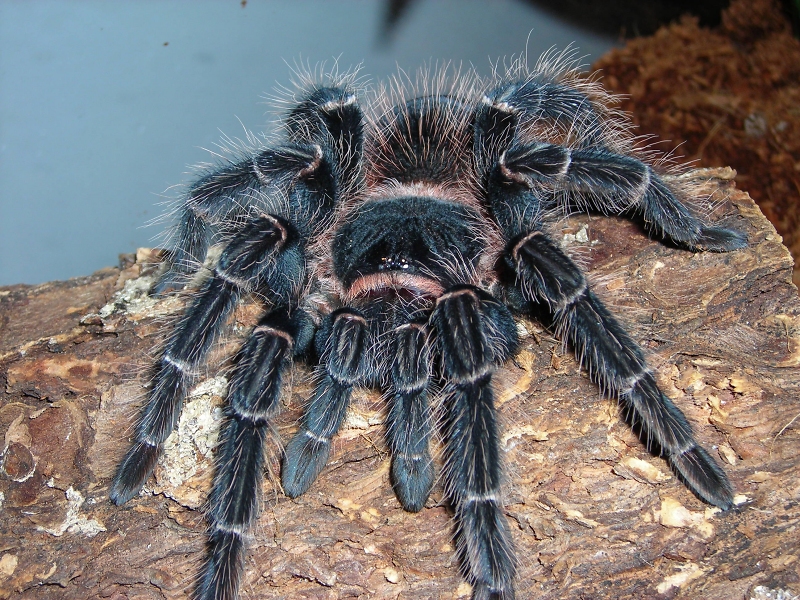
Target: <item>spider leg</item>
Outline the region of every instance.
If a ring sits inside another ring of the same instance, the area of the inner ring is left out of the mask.
[[[430,320],[436,332],[445,382],[445,477],[447,493],[454,508],[457,546],[465,576],[472,585],[474,599],[511,600],[514,596],[513,583],[516,567],[513,546],[508,525],[503,513],[500,492],[502,476],[498,431],[491,381],[493,370],[513,353],[517,344],[516,326],[508,309],[487,293],[471,286],[459,286],[448,289],[438,300]]]
[[[255,282],[274,279],[278,290],[286,287],[285,277],[276,277],[275,272],[288,273],[297,268],[299,250],[290,225],[281,219],[269,216],[253,218],[244,226],[238,235],[223,251],[213,276],[206,281],[181,318],[166,343],[159,360],[155,365],[151,392],[136,429],[135,442],[121,463],[113,481],[110,496],[114,503],[121,504],[136,495],[153,470],[162,445],[176,425],[181,411],[183,397],[197,367],[205,357],[214,338],[241,294],[254,287]]]
[[[679,246],[694,250],[727,251],[745,247],[747,243],[746,236],[739,231],[707,225],[693,215],[676,194],[650,166],[636,158],[611,151],[603,138],[604,125],[590,100],[578,90],[556,83],[539,84],[535,80],[509,84],[488,92],[475,114],[474,144],[478,155],[479,167],[486,176],[489,190],[517,183],[552,195],[566,191],[570,201],[607,214],[625,214],[642,222],[648,231]],[[530,134],[525,131],[525,122],[539,118],[574,122],[580,135],[575,148],[530,139]],[[542,102],[551,88],[553,105]]]
[[[286,133],[291,143],[261,152],[252,159],[215,172],[194,185],[186,215],[201,213],[197,208],[201,198],[207,206],[203,215],[210,224],[228,228],[223,232],[229,240],[211,277],[175,328],[156,367],[154,390],[137,431],[137,440],[120,467],[112,486],[111,499],[119,504],[135,494],[152,471],[159,448],[176,423],[181,409],[181,401],[192,371],[201,363],[228,312],[244,292],[259,292],[274,308],[261,319],[237,354],[217,450],[215,474],[207,515],[209,530],[207,558],[193,593],[198,600],[233,600],[237,595],[244,559],[244,535],[257,515],[264,446],[272,415],[276,412],[284,373],[292,357],[304,354],[315,336],[313,319],[298,307],[306,278],[306,243],[329,226],[333,209],[342,192],[359,186],[362,133],[362,114],[353,95],[345,88],[321,87],[307,90],[303,101],[289,114]],[[192,220],[186,217],[181,226],[192,229]],[[177,245],[181,252],[193,243]]]
[[[282,483],[285,493],[292,498],[298,497],[309,488],[326,464],[329,456],[332,438],[340,428],[347,411],[353,386],[361,381],[366,376],[367,364],[364,354],[370,343],[366,319],[354,309],[342,308],[330,314],[317,332],[315,343],[323,368],[314,393],[307,406],[298,431],[286,447],[282,472]]]
[[[327,463],[332,437],[337,433],[346,414],[353,386],[364,382],[369,374],[370,355],[375,351],[371,341],[375,335],[370,331],[367,317],[351,307],[333,312],[320,329],[315,339],[323,368],[317,386],[301,421],[299,430],[286,447],[282,476],[284,491],[291,497],[297,497],[306,491]],[[386,426],[387,441],[392,455],[391,478],[396,493],[405,510],[417,513],[424,506],[434,481],[434,468],[429,448],[431,429],[428,396],[430,373],[427,327],[416,322],[401,325],[391,331],[392,341],[380,352],[379,363],[388,365],[390,403]]]
[[[266,297],[277,304],[291,305],[304,278],[304,252],[296,226],[282,217],[265,214],[252,217],[244,222],[222,252],[213,274],[200,288],[167,340],[153,373],[151,392],[136,429],[135,442],[121,463],[112,483],[110,497],[115,504],[122,504],[137,494],[153,470],[162,445],[177,423],[181,411],[183,397],[196,369],[204,359],[217,333],[242,293],[253,290],[264,290]],[[297,147],[281,149],[284,170],[297,174],[309,170],[324,171],[320,147]],[[298,184],[294,195],[305,195],[304,185]]]
[[[431,432],[428,392],[430,377],[430,361],[427,329],[423,324],[409,323],[395,329],[392,349],[393,359],[390,374],[391,399],[386,426],[387,442],[392,455],[391,476],[395,492],[404,509],[416,513],[422,509],[429,496],[434,480],[434,468],[429,448]]]
[[[207,516],[210,526],[208,555],[195,590],[197,600],[219,600],[235,598],[244,561],[244,534],[258,515],[258,503],[263,463],[264,442],[269,432],[270,420],[277,410],[284,373],[292,357],[303,354],[312,340],[314,327],[310,317],[299,309],[291,317],[284,308],[266,314],[251,333],[237,357],[228,395],[228,403],[217,449],[215,474]]]
[[[746,236],[740,231],[707,225],[695,217],[651,167],[635,158],[614,153],[602,148],[572,148],[544,143],[532,143],[510,147],[499,159],[498,166],[504,177],[525,183],[533,188],[545,185],[563,186],[567,191],[576,192],[593,209],[612,214],[628,214],[643,221],[648,231],[687,249],[723,252],[745,247],[747,243]]]
[[[274,184],[273,179],[285,179],[287,154],[285,150],[269,149],[238,163],[232,163],[204,176],[192,185],[184,201],[179,222],[174,230],[175,244],[168,256],[170,267],[154,285],[151,293],[159,296],[183,286],[187,276],[205,257],[210,237],[215,226],[226,221],[234,223],[240,222],[248,207],[256,203],[263,203],[267,197],[261,189]],[[284,176],[276,178],[276,172]]]
[[[479,135],[492,135],[492,130],[498,134],[498,129],[487,125],[492,121],[496,120],[501,129],[505,129],[504,140],[506,146],[512,141],[513,129],[507,128],[509,117],[515,126],[522,119],[528,122],[534,122],[542,120],[553,123],[566,133],[574,135],[581,146],[605,145],[607,132],[598,112],[597,107],[587,95],[573,86],[544,78],[528,78],[520,80],[506,83],[488,91],[483,97],[484,108],[479,111],[480,127]],[[478,146],[486,147],[486,143]]]
[[[202,177],[191,186],[182,202],[179,221],[172,234],[175,239],[173,248],[168,254],[169,268],[154,285],[151,293],[158,296],[182,287],[188,275],[200,263],[204,260],[209,241],[211,224],[218,221],[227,214],[234,211],[237,203],[252,195],[260,186],[254,167],[257,162],[257,158],[229,164]]]
[[[514,243],[510,252],[510,259],[518,275],[523,294],[531,301],[549,307],[556,327],[572,344],[578,357],[601,388],[615,394],[626,409],[633,425],[641,428],[640,436],[649,449],[660,452],[690,489],[706,502],[728,510],[732,505],[732,489],[725,474],[695,439],[690,426],[684,415],[658,387],[653,371],[646,364],[643,352],[589,288],[579,268],[542,231],[534,231]]]
[[[232,161],[203,176],[192,185],[182,203],[179,220],[173,232],[174,244],[168,255],[169,268],[154,285],[152,291],[153,295],[162,295],[183,287],[189,274],[204,260],[210,239],[216,229],[228,223],[236,223],[253,205],[268,213],[276,213],[275,198],[280,196],[280,191],[289,188],[296,173],[286,169],[286,162],[292,160],[291,152],[280,148],[262,150],[253,156],[237,162]],[[352,186],[357,179],[363,141],[362,112],[352,91],[346,88],[324,87],[309,89],[287,117],[287,132],[291,141],[302,144],[329,148],[338,167],[337,182],[340,187]]]

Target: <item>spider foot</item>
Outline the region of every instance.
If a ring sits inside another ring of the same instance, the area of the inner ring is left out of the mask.
[[[424,506],[430,494],[434,481],[434,468],[430,456],[427,452],[424,456],[408,456],[398,455],[393,458],[391,470],[391,478],[393,487],[398,499],[405,510],[411,512],[419,512]]]
[[[118,506],[125,503],[138,494],[145,482],[153,471],[160,451],[160,447],[143,442],[136,442],[132,446],[121,463],[114,478],[109,495],[112,502]]]
[[[286,447],[282,473],[282,486],[286,495],[292,498],[297,498],[308,490],[326,464],[330,453],[330,439],[318,437],[307,431],[300,430]]]
[[[516,570],[516,562],[508,524],[497,501],[489,494],[488,497],[465,501],[463,505],[456,509],[456,520],[461,530],[458,535],[459,551],[462,556],[467,578],[473,582],[473,600],[514,600],[514,588],[513,583]]]
[[[726,252],[747,247],[748,243],[746,234],[737,230],[719,227],[713,227],[703,226],[698,235],[693,248],[705,251],[718,252]]]
[[[689,450],[680,454],[669,456],[668,461],[679,477],[692,491],[705,501],[724,510],[730,509],[733,505],[733,492],[730,483],[725,474],[721,469],[702,447],[695,446]]]
[[[472,600],[514,600],[515,594],[513,588],[507,589],[496,589],[480,581],[473,586]]]

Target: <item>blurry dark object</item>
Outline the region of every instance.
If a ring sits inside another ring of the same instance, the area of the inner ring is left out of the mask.
[[[662,26],[678,19],[685,14],[690,14],[698,18],[701,26],[714,27],[720,23],[721,11],[730,4],[730,0],[706,0],[702,1],[682,0],[660,0],[644,2],[640,0],[617,0],[607,1],[585,0],[528,0],[528,2],[553,14],[576,26],[607,35],[627,38],[650,35]]]
[[[636,0],[520,0],[541,9],[575,26],[598,33],[615,37],[628,38],[651,35],[661,27],[677,20],[684,15],[696,16],[700,26],[709,28],[720,26],[721,14],[730,4],[730,0],[659,0],[648,2]],[[417,0],[387,0],[381,39],[386,42],[409,9]],[[800,0],[781,0],[783,13],[790,22],[795,36],[800,35]]]
[[[388,0],[386,3],[386,11],[381,33],[381,41],[387,41],[392,34],[401,18],[406,12],[408,7],[414,0]]]
[[[800,0],[783,0],[784,11],[791,23],[793,32],[796,37],[800,37]]]
[[[699,18],[701,26],[712,27],[719,25],[721,11],[729,5],[730,0],[706,0],[702,1],[682,0],[660,0],[645,2],[638,0],[521,0],[533,6],[546,11],[574,26],[611,36],[628,38],[643,35],[650,35],[663,25],[676,20],[685,14],[692,14]],[[391,35],[397,25],[416,0],[387,0],[383,30],[384,40]]]

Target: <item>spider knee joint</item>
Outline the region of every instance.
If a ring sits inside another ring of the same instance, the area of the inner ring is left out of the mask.
[[[493,492],[489,493],[481,494],[470,494],[465,497],[462,503],[464,507],[471,504],[482,503],[488,503],[499,504],[499,498],[497,494]]]
[[[331,438],[326,436],[322,436],[315,434],[307,429],[302,432],[306,437],[317,443],[327,445],[331,443]]]
[[[168,353],[164,353],[162,357],[162,361],[174,367],[179,371],[185,375],[191,374],[192,370],[191,365],[186,361],[174,358]]]
[[[581,285],[573,290],[567,295],[562,298],[554,305],[554,313],[561,313],[583,297],[588,290],[588,286],[584,279]]]
[[[323,151],[321,146],[315,143],[314,148],[314,154],[313,158],[308,166],[298,172],[298,178],[305,178],[309,176],[318,170],[322,162],[323,156]]]

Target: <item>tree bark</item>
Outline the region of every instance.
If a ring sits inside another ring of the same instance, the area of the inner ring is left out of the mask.
[[[719,205],[713,214],[749,234],[749,248],[726,254],[693,254],[649,240],[638,227],[622,219],[577,215],[561,224],[565,243],[590,271],[593,288],[647,351],[663,389],[689,417],[698,438],[729,474],[737,495],[737,507],[724,514],[702,503],[676,479],[662,459],[650,455],[620,417],[616,401],[604,399],[562,344],[535,322],[523,321],[522,350],[495,377],[507,477],[506,508],[519,558],[518,598],[665,598],[744,599],[772,589],[800,593],[799,558],[800,302],[792,282],[792,260],[782,241],[746,194],[734,189],[730,169],[692,171],[690,177],[705,181]],[[152,278],[148,252],[140,251],[136,259],[73,281],[0,288],[0,449],[0,597],[25,599],[186,598],[204,554],[205,528],[202,509],[210,482],[212,451],[225,390],[225,362],[261,309],[253,301],[242,303],[186,404],[182,420],[144,493],[120,508],[108,501],[109,480],[129,441],[138,410],[146,395],[147,371],[169,320],[179,313],[184,299],[152,300],[144,293]],[[251,536],[242,589],[242,598],[469,598],[469,586],[461,580],[453,551],[451,517],[439,484],[419,515],[403,512],[388,482],[389,459],[382,433],[383,407],[377,391],[358,392],[327,467],[306,495],[290,501],[272,477],[265,476],[263,512]],[[308,369],[298,366],[275,431],[287,441],[310,390]],[[273,472],[279,454],[273,443]]]

